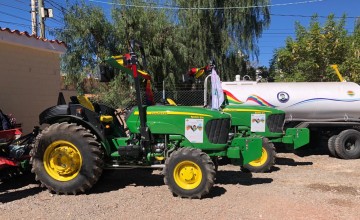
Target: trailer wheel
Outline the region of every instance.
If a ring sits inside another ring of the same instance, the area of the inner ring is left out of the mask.
[[[343,159],[356,159],[360,157],[360,132],[356,130],[350,129],[342,131],[335,140],[335,150],[338,156]]]
[[[165,184],[169,187],[170,191],[174,194],[181,197],[192,198],[200,198],[207,194],[213,186],[215,177],[215,168],[214,164],[209,156],[205,153],[198,149],[188,148],[180,148],[180,149],[172,153],[170,157],[166,159],[164,171],[163,170]]]
[[[93,135],[83,127],[75,124],[70,124],[66,123],[57,123],[52,125],[47,128],[36,138],[34,146],[31,153],[32,172],[36,174],[36,180],[40,181],[42,185],[49,189],[49,190],[58,194],[76,194],[80,192],[84,192],[95,184],[101,175],[102,171],[103,162],[101,158],[102,153],[99,144]]]
[[[256,160],[252,161],[251,162],[247,164],[242,166],[241,169],[244,172],[248,172],[261,173],[269,171],[271,168],[275,163],[276,153],[275,149],[274,144],[270,142],[267,138],[263,138],[262,152],[262,156]]]
[[[335,147],[335,141],[337,137],[337,135],[335,135],[331,136],[328,140],[328,149],[330,153],[330,155],[337,158],[339,157],[336,152]]]

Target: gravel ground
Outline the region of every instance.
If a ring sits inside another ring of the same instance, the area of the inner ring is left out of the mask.
[[[86,194],[73,196],[55,195],[39,187],[32,175],[24,175],[0,183],[0,219],[191,219],[335,219],[359,219],[360,207],[360,165],[359,160],[342,160],[330,157],[324,152],[312,149],[305,149],[300,152],[300,156],[290,153],[278,153],[276,166],[268,173],[253,174],[240,172],[238,167],[228,165],[220,166],[216,178],[216,183],[208,196],[200,200],[181,199],[173,196],[165,185],[159,171],[154,171],[152,175],[143,170],[130,170],[106,171],[93,189]]]

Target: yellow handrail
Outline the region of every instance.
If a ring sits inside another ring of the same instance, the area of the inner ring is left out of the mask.
[[[346,82],[346,80],[344,80],[341,74],[338,69],[338,67],[335,63],[334,65],[331,65],[331,66],[335,71],[338,77],[341,82]]]

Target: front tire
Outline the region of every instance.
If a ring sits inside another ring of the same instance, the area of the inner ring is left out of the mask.
[[[335,150],[338,156],[343,159],[356,159],[360,158],[360,132],[356,130],[352,129],[342,131],[335,140]]]
[[[172,153],[170,157],[166,159],[164,171],[163,170],[165,184],[169,187],[170,191],[174,194],[181,197],[192,198],[199,198],[199,199],[208,193],[214,184],[215,174],[215,168],[214,164],[209,156],[205,153],[198,149],[188,148],[180,148],[180,149]]]
[[[251,163],[246,164],[241,167],[241,170],[245,172],[262,173],[270,171],[271,167],[274,166],[276,157],[276,153],[275,149],[274,144],[270,142],[267,138],[263,138],[262,153],[261,157],[256,160],[249,162]]]
[[[103,162],[101,158],[102,153],[100,149],[100,145],[92,134],[83,127],[75,124],[70,124],[65,122],[51,125],[47,128],[36,138],[34,146],[31,153],[32,171],[36,176],[36,180],[40,181],[42,185],[49,189],[49,190],[58,194],[76,194],[80,192],[84,192],[95,184],[101,175],[102,171]]]

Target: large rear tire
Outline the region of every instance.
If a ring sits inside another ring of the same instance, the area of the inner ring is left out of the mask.
[[[49,189],[49,190],[58,194],[76,194],[80,192],[84,192],[92,187],[98,180],[101,175],[103,168],[102,152],[99,144],[91,133],[83,127],[76,124],[70,124],[65,122],[51,125],[47,128],[36,138],[34,146],[31,152],[32,171],[36,176],[36,180],[40,181],[42,185]]]
[[[207,194],[213,186],[215,177],[215,167],[210,157],[205,153],[198,149],[186,148],[180,148],[180,149],[172,153],[170,157],[166,159],[164,171],[163,170],[165,184],[169,187],[170,191],[174,194],[181,197],[190,198],[200,198]]]
[[[360,132],[356,130],[352,129],[342,131],[335,140],[335,150],[338,156],[343,159],[356,159],[360,158]]]
[[[337,135],[335,135],[331,136],[328,140],[328,149],[330,153],[330,155],[334,157],[339,158],[339,157],[336,152],[335,147],[335,141],[337,137]]]
[[[271,167],[275,165],[276,153],[276,151],[273,143],[269,142],[268,138],[263,138],[262,152],[262,156],[256,160],[252,161],[249,163],[242,166],[241,169],[244,173],[245,172],[261,173],[270,171]]]

